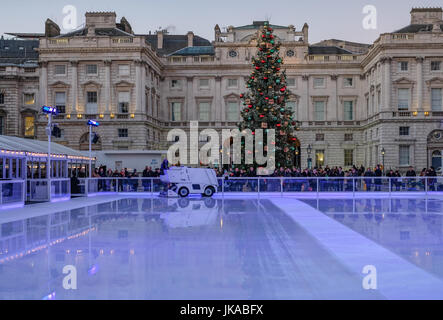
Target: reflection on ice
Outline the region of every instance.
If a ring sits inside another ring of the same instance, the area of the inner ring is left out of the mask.
[[[282,299],[356,298],[361,299],[383,298],[376,293],[364,291],[361,286],[361,276],[348,271],[308,234],[268,200],[160,199],[143,199],[130,198],[68,211],[0,224],[0,299]],[[76,290],[65,290],[62,285],[64,277],[63,268],[68,265],[76,266],[78,282]]]
[[[401,256],[407,260],[439,277],[443,278],[443,201],[435,199],[325,199],[323,200],[306,200],[305,202],[323,212],[332,218]]]

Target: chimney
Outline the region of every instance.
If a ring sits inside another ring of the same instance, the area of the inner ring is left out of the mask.
[[[159,30],[158,32],[157,30],[157,49],[163,49],[164,36],[164,32],[163,30]]]
[[[60,35],[60,27],[54,22],[50,19],[47,19],[45,23],[45,37],[55,37]]]
[[[309,43],[308,39],[308,35],[309,27],[307,23],[305,23],[302,29],[304,43],[308,44]]]
[[[443,11],[441,7],[439,8],[413,8],[410,13],[411,15],[411,24],[441,24],[443,16],[442,15]]]
[[[189,47],[193,47],[194,33],[191,31],[190,30],[187,34],[188,44],[187,46]]]
[[[86,22],[85,21],[86,28],[89,28],[89,26],[93,26],[95,28],[116,28],[116,13],[114,12],[88,12],[85,14],[85,18]]]
[[[220,28],[218,24],[217,23],[214,29],[215,35],[215,42],[221,42],[220,40],[221,36],[221,32]]]
[[[120,21],[120,24],[117,24],[117,27],[122,30],[130,34],[134,34],[134,33],[130,24],[125,17],[122,17]]]

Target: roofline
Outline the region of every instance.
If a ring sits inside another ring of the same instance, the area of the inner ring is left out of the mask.
[[[20,38],[44,38],[45,36],[45,34],[43,33],[13,33],[7,32],[4,34],[8,35],[13,36]],[[28,40],[20,40],[23,41],[28,41],[31,39],[26,39]]]
[[[427,8],[412,8],[410,12],[410,13],[419,12],[443,12],[443,8],[441,7],[431,7]]]
[[[172,56],[173,55],[179,52],[180,51],[190,48],[213,48],[215,50],[214,46],[210,45],[211,46],[190,46],[190,47],[188,46],[175,51],[165,56],[166,57]],[[188,54],[188,56],[193,56],[190,54]]]
[[[336,48],[336,49],[345,51],[348,53],[337,53],[338,55],[343,54],[349,54],[354,55],[356,54],[352,52],[343,48],[342,48],[335,46],[314,46],[310,45],[309,47],[308,45],[308,51],[310,47],[323,48],[321,47],[326,48]],[[307,53],[310,55],[317,55],[315,54],[309,54],[309,52]]]
[[[356,42],[345,40],[340,39],[336,39],[332,38],[334,39],[328,39],[322,40],[314,44],[311,44],[311,46],[313,46],[319,43],[327,41],[334,41],[343,42],[349,44],[361,45],[366,46],[371,46],[371,44]]]

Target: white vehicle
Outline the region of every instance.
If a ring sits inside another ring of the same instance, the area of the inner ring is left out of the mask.
[[[160,176],[161,182],[168,184],[168,190],[166,196],[175,196],[186,197],[190,194],[200,194],[206,197],[210,197],[217,192],[218,185],[218,181],[214,170],[212,169],[177,167],[173,167],[165,171],[165,175]]]

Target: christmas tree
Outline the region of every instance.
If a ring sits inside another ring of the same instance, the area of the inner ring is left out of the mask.
[[[246,85],[248,93],[239,95],[243,102],[244,107],[241,112],[242,122],[239,123],[239,131],[250,129],[254,134],[256,129],[264,129],[264,140],[263,142],[265,151],[272,147],[275,151],[275,163],[277,170],[281,167],[288,168],[294,166],[298,141],[294,134],[297,129],[297,123],[294,119],[293,111],[285,105],[290,93],[287,88],[286,75],[285,71],[280,70],[283,64],[283,60],[279,55],[280,43],[277,43],[273,34],[273,29],[266,21],[257,40],[257,45],[258,51],[256,56],[252,58],[252,62],[254,69]],[[266,134],[269,129],[275,129],[275,146],[266,146],[267,139]],[[251,165],[256,169],[257,165]]]

